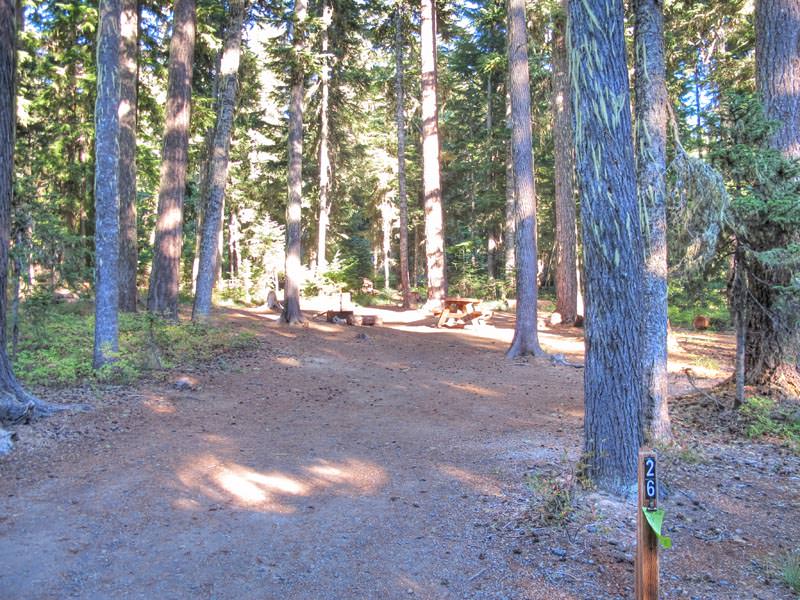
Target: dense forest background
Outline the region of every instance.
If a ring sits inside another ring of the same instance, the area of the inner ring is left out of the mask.
[[[316,273],[320,143],[321,7],[311,23],[305,100],[302,263],[307,268],[306,291],[342,288],[360,292],[364,278],[374,281],[376,290],[398,288],[397,139],[395,133],[394,8],[376,3],[334,2],[330,27],[330,227],[327,270]],[[94,2],[26,2],[20,39],[16,193],[14,211],[14,255],[21,263],[22,294],[51,296],[59,287],[90,295],[94,260],[94,127],[97,9]],[[438,61],[442,181],[448,277],[452,293],[489,298],[513,297],[506,264],[506,159],[509,136],[506,100],[505,8],[502,2],[462,2],[443,6],[439,12],[441,42]],[[246,24],[222,231],[219,297],[260,303],[282,277],[287,171],[288,39],[286,25],[291,6],[261,2],[250,10]],[[728,91],[754,92],[753,3],[740,0],[725,3],[671,2],[666,11],[667,81],[681,142],[688,153],[702,157],[718,148],[724,96]],[[141,1],[140,10],[136,204],[139,284],[145,290],[153,252],[172,16],[169,5]],[[220,2],[198,3],[188,171],[183,219],[184,241],[181,256],[181,289],[187,298],[192,291],[204,176],[215,119],[215,83],[226,18]],[[555,255],[553,112],[551,106],[553,36],[560,9],[558,2],[538,2],[527,10],[536,179],[540,283],[546,289],[554,287]],[[408,6],[403,11],[410,257],[411,284],[424,294],[425,270],[420,166],[421,138],[417,13]],[[720,326],[727,323],[725,254],[720,253],[711,277],[698,287],[678,277],[671,280],[672,319],[684,324],[698,312],[712,316]],[[383,250],[384,228],[389,237],[388,257]]]

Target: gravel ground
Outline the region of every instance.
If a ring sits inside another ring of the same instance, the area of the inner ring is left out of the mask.
[[[511,335],[509,318],[499,317],[495,327],[456,331],[434,330],[422,314],[381,311],[385,327],[345,327],[314,322],[307,328],[284,328],[257,311],[226,311],[228,324],[257,331],[259,340],[249,350],[200,369],[134,387],[81,388],[48,392],[54,400],[93,403],[92,413],[66,414],[18,428],[18,450],[0,464],[0,598],[221,598],[254,599],[423,598],[596,599],[632,597],[635,506],[570,484],[580,449],[582,421],[582,371],[541,360],[508,361],[502,357]],[[704,433],[678,422],[677,431],[684,450],[667,451],[661,462],[670,493],[664,502],[675,547],[661,554],[664,598],[792,598],[777,573],[780,558],[798,544],[798,457],[772,445],[739,442],[720,433]],[[579,360],[580,333],[554,330],[542,333],[544,346]],[[544,503],[548,483],[570,491],[570,507],[555,523]]]

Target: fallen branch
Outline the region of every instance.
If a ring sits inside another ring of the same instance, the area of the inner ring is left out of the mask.
[[[485,573],[488,569],[489,568],[484,568],[468,578],[467,582],[471,582],[473,581]]]
[[[584,368],[584,364],[570,362],[565,358],[563,354],[556,354],[550,356],[551,363],[555,366],[565,366],[580,369]]]
[[[718,409],[722,410],[724,406],[717,398],[711,395],[700,388],[696,385],[694,375],[690,367],[683,370],[688,379],[689,384],[693,387],[695,391],[703,396],[713,402]]]

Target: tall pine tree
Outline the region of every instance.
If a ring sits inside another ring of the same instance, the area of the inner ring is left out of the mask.
[[[618,493],[629,493],[636,482],[636,458],[643,439],[641,415],[643,394],[642,371],[643,332],[641,323],[642,283],[644,266],[642,237],[637,197],[624,26],[624,8],[622,0],[571,0],[569,17],[570,67],[572,75],[572,101],[575,112],[575,137],[577,176],[581,200],[586,287],[584,398],[585,406],[584,437],[588,474],[601,488]]]

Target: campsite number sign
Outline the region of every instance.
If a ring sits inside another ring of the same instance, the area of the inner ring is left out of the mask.
[[[648,455],[644,457],[644,496],[649,506],[655,505],[657,498],[657,470],[656,457],[653,455]]]

